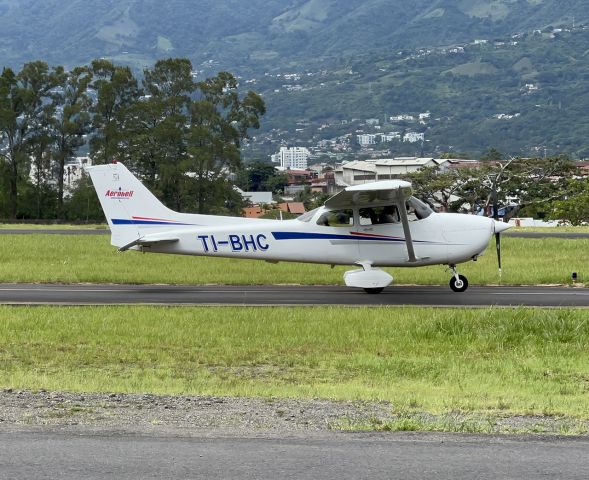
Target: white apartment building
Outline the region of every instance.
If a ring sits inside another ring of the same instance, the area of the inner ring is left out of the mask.
[[[358,142],[361,146],[372,145],[376,143],[376,135],[374,134],[360,134],[362,135],[357,135]]]
[[[389,132],[391,133],[386,133],[380,134],[381,140],[381,142],[389,142],[395,140],[400,140],[401,138],[401,133],[399,132]]]
[[[405,134],[403,138],[403,142],[408,142],[413,143],[421,141],[424,141],[424,133],[409,132]]]
[[[310,151],[304,147],[280,147],[279,152],[271,156],[272,163],[279,163],[282,169],[306,169],[309,156],[310,156]]]

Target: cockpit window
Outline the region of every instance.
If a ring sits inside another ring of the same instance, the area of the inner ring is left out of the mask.
[[[412,221],[424,219],[433,213],[433,210],[426,204],[420,200],[414,197],[410,197],[406,202],[408,220]]]
[[[317,208],[310,211],[306,212],[298,217],[296,219],[303,222],[308,222],[312,219],[319,209]]]
[[[317,221],[317,225],[323,226],[340,227],[353,225],[353,209],[343,209],[341,210],[336,210],[328,211],[322,214]]]

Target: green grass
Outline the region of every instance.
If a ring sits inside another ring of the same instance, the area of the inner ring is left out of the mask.
[[[343,273],[352,267],[337,267],[332,269],[327,265],[315,265],[291,263],[269,264],[261,261],[152,254],[142,254],[138,252],[117,253],[116,248],[110,245],[109,237],[104,235],[64,236],[37,234],[33,235],[0,235],[0,282],[123,283],[209,284],[342,284]],[[471,284],[568,284],[573,271],[578,272],[578,281],[589,283],[589,239],[561,239],[555,238],[537,239],[504,237],[502,241],[503,273],[501,279],[498,274],[493,240],[483,257],[476,261],[459,266],[459,271],[467,276]],[[388,269],[398,284],[447,284],[450,277],[444,266]]]
[[[564,415],[580,419],[589,419],[589,322],[585,310],[497,309],[478,310],[415,308],[260,308],[68,307],[5,307],[0,307],[0,387],[91,392],[136,392],[294,398],[324,398],[348,400],[389,400],[398,412],[462,413],[468,415]],[[414,417],[406,416],[405,423],[417,422]]]
[[[452,412],[436,415],[420,412],[397,412],[392,420],[385,420],[374,418],[367,422],[358,422],[345,418],[333,422],[330,427],[335,430],[360,431],[416,431],[439,432],[494,434],[548,434],[571,435],[583,435],[589,432],[586,420],[567,417],[542,416],[526,417],[525,422],[511,422],[509,416],[483,412]]]
[[[43,230],[47,229],[52,230],[74,230],[101,229],[105,229],[109,227],[105,224],[60,224],[56,223],[50,224],[17,223],[11,224],[4,224],[0,223],[0,229],[7,230]]]

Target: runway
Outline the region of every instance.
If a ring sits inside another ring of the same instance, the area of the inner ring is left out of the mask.
[[[251,306],[290,305],[395,306],[411,305],[449,307],[526,306],[551,307],[589,307],[589,289],[568,287],[515,287],[473,286],[463,293],[453,293],[448,286],[390,286],[379,295],[369,295],[358,289],[353,289],[342,286],[222,286],[114,285],[0,284],[0,304],[89,305],[143,304],[148,305],[247,305]]]
[[[361,433],[303,434],[287,436],[258,434],[250,437],[238,435],[215,436],[196,432],[191,436],[97,432],[93,433],[63,432],[17,432],[0,434],[0,478],[55,479],[101,479],[106,478],[129,479],[231,478],[284,479],[410,479],[436,478],[441,480],[472,479],[525,479],[548,478],[587,479],[589,474],[589,444],[586,438],[546,438],[527,436],[489,436],[411,433]]]

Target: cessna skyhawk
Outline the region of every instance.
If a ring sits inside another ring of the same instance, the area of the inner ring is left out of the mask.
[[[145,252],[264,260],[270,262],[286,261],[336,265],[357,265],[361,268],[345,272],[344,281],[347,286],[362,288],[368,293],[378,293],[393,282],[393,276],[377,267],[416,267],[438,264],[448,265],[451,269],[450,288],[456,292],[464,292],[468,286],[467,278],[457,272],[457,264],[477,259],[487,247],[490,237],[495,234],[500,269],[500,233],[510,227],[505,223],[481,216],[449,213],[436,213],[426,204],[412,196],[411,183],[400,180],[386,180],[348,187],[327,200],[322,207],[308,212],[293,220],[270,220],[195,214],[179,213],[166,208],[121,162],[87,167],[111,231],[111,243],[121,251],[138,250]]]

